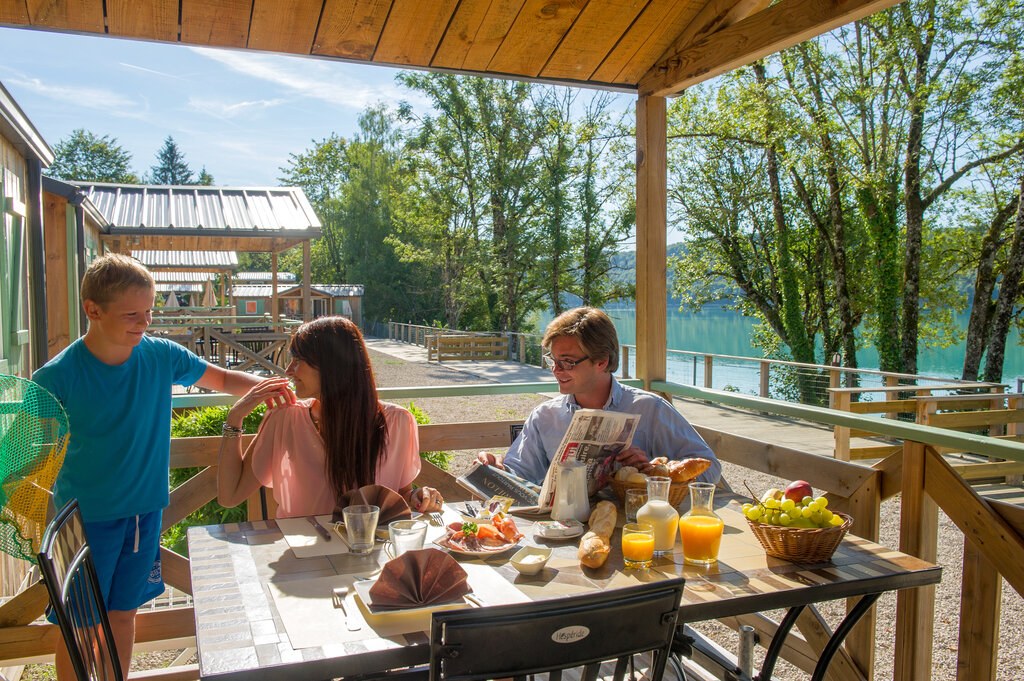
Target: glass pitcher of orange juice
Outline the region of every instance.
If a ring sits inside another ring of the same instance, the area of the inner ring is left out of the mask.
[[[724,527],[724,523],[713,510],[712,504],[715,487],[712,483],[697,482],[688,484],[691,503],[691,509],[679,519],[679,526],[685,562],[689,564],[708,566],[714,564],[717,560]]]

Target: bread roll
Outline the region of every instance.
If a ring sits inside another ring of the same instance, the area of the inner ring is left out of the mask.
[[[607,501],[599,501],[592,511],[588,522],[590,531],[609,540],[614,531],[617,519],[617,511],[614,503]]]
[[[682,461],[670,461],[667,465],[670,477],[673,483],[686,483],[696,478],[711,466],[711,461],[701,458],[690,458]]]
[[[593,532],[588,532],[582,537],[578,551],[578,559],[582,565],[593,568],[599,568],[605,563],[610,552],[610,544],[607,538],[599,535]]]
[[[615,475],[615,479],[622,481],[627,481],[631,475],[638,474],[638,470],[632,466],[623,466],[617,471]]]

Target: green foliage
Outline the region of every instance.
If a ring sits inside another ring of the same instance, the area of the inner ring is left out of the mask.
[[[152,183],[166,185],[185,185],[196,184],[193,178],[193,172],[185,160],[184,153],[180,151],[172,136],[168,135],[163,145],[157,154],[157,163],[150,170],[150,179]]]
[[[55,160],[46,171],[46,175],[63,180],[70,180],[125,183],[139,183],[139,178],[131,169],[132,155],[117,143],[117,139],[106,135],[98,136],[91,132],[79,128],[57,143],[54,150]]]
[[[438,451],[432,452],[421,452],[420,456],[433,464],[443,470],[447,470],[453,456],[451,452]],[[432,423],[430,419],[423,410],[418,407],[413,403],[410,403],[408,408],[416,420],[417,424],[423,425]]]
[[[247,506],[245,502],[234,508],[224,508],[214,499],[192,513],[181,522],[171,527],[161,538],[161,543],[166,547],[176,552],[187,556],[187,543],[186,533],[188,527],[246,521],[247,515]],[[229,407],[205,407],[186,411],[172,419],[171,434],[172,438],[219,436]],[[170,488],[174,489],[200,472],[201,468],[190,467],[170,470]],[[266,409],[265,405],[260,405],[246,417],[243,426],[245,433],[255,433]]]

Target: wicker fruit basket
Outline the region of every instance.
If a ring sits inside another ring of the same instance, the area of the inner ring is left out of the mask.
[[[793,562],[808,563],[828,562],[852,524],[852,517],[842,513],[834,513],[845,521],[841,524],[833,527],[805,529],[784,527],[747,520],[752,531],[768,555]]]
[[[615,493],[621,503],[625,503],[626,491],[630,489],[640,489],[646,491],[647,487],[646,483],[621,481],[614,478],[609,478],[609,484]],[[672,483],[670,487],[668,502],[672,507],[678,507],[688,495],[689,489],[687,483]]]

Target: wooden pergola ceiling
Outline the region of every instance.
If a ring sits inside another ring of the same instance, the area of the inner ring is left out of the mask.
[[[507,77],[665,96],[889,6],[899,0],[782,0],[771,6],[768,0],[0,0],[0,24],[40,29],[205,46],[255,50],[496,77]]]

